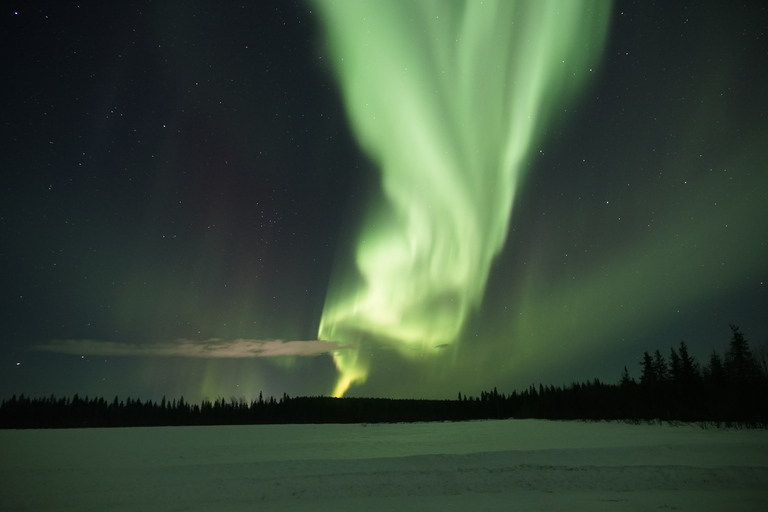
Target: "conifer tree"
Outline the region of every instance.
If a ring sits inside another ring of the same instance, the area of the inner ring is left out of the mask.
[[[640,363],[642,366],[642,371],[640,381],[641,385],[648,387],[656,384],[658,380],[656,376],[653,360],[649,353],[646,350],[644,353],[642,362]]]
[[[627,367],[625,365],[621,376],[620,383],[621,388],[625,389],[630,388],[636,384],[633,378],[629,374]]]
[[[757,374],[757,364],[752,354],[748,343],[743,334],[738,327],[734,325],[730,325],[732,335],[725,358],[725,372],[729,381],[742,383],[754,380]]]
[[[703,373],[704,379],[709,387],[716,387],[721,386],[725,379],[725,371],[722,359],[715,349],[710,355],[708,364],[705,367]]]
[[[653,364],[654,372],[656,376],[657,382],[662,383],[666,383],[669,379],[669,374],[666,361],[661,352],[657,349],[654,354]]]
[[[671,348],[670,354],[669,367],[669,374],[670,378],[673,383],[677,384],[681,383],[682,371],[681,359],[677,352],[674,348]]]
[[[699,365],[693,357],[689,355],[687,347],[684,341],[681,340],[678,354],[680,358],[682,381],[690,384],[694,384],[698,382],[701,376],[700,373]]]

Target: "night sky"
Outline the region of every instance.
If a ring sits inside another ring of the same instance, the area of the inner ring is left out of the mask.
[[[0,13],[3,76],[0,80],[0,165],[2,180],[0,221],[0,395],[68,395],[209,398],[331,394],[340,379],[333,356],[355,353],[365,360],[365,377],[352,384],[347,395],[447,399],[497,387],[500,391],[597,378],[615,383],[625,364],[637,378],[643,350],[667,352],[683,339],[700,362],[728,346],[730,322],[739,326],[754,347],[768,342],[768,9],[760,2],[616,2],[605,17],[606,36],[593,51],[579,89],[561,100],[541,88],[542,101],[552,105],[523,153],[509,216],[502,210],[503,237],[476,282],[477,300],[469,298],[456,335],[420,334],[423,343],[402,343],[399,332],[352,323],[320,336],[321,318],[336,311],[331,303],[351,279],[365,282],[364,272],[355,266],[356,249],[393,217],[379,154],[362,140],[348,102],[339,50],[357,51],[327,37],[333,9],[306,2],[14,2]],[[407,44],[406,52],[364,62],[381,76],[360,94],[390,98],[382,109],[409,134],[426,108],[398,108],[411,96],[391,92],[384,66],[419,61],[430,52]],[[455,130],[450,148],[498,159],[489,140],[500,133],[478,116],[491,107],[472,95],[445,108],[463,112],[478,129]],[[377,14],[371,25],[398,42],[428,32],[422,19]],[[418,321],[448,302],[421,303]],[[393,144],[388,154],[408,159],[411,149]],[[463,289],[457,284],[439,300],[459,300]],[[359,48],[368,47],[367,30],[355,35]],[[419,202],[426,193],[414,187],[410,201]],[[524,16],[501,32],[527,26]],[[435,225],[454,212],[436,214]]]

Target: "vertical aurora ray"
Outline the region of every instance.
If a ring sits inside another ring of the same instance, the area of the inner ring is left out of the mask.
[[[340,375],[334,394],[341,397],[352,383],[365,381],[368,370],[367,352],[360,347],[372,340],[391,345],[406,356],[423,356],[455,341],[472,310],[481,302],[492,262],[505,242],[514,197],[533,143],[542,134],[549,112],[582,86],[598,62],[607,30],[611,2],[600,0],[511,1],[374,0],[370,1],[316,1],[353,132],[362,148],[380,169],[385,206],[371,213],[363,224],[354,253],[356,268],[344,270],[330,285],[319,329],[319,339],[339,341],[352,346],[333,355]]]

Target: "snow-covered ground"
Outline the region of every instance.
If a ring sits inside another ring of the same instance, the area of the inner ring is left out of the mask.
[[[553,511],[652,510],[768,510],[768,430],[703,430],[696,426],[636,426],[618,423],[554,422],[534,420],[506,420],[455,423],[239,426],[0,431],[0,511],[24,510],[227,511],[275,510],[288,511],[405,511],[530,510]]]

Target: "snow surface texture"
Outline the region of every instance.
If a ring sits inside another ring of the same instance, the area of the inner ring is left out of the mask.
[[[452,423],[238,426],[0,431],[0,510],[155,511],[264,511],[405,511],[530,510],[553,511],[654,510],[768,510],[768,432],[763,430],[704,430],[696,426],[637,426],[618,423],[553,422],[536,420],[507,420]]]

